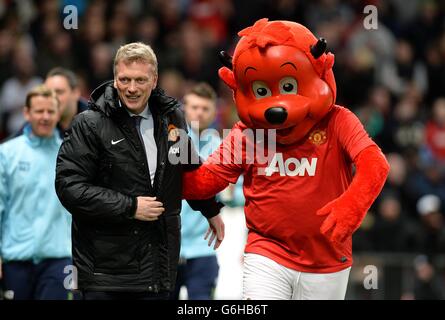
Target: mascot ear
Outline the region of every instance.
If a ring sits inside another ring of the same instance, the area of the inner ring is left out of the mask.
[[[226,67],[221,67],[218,72],[219,76],[225,83],[227,85],[233,90],[236,90],[237,86],[235,80],[234,74],[233,71]]]

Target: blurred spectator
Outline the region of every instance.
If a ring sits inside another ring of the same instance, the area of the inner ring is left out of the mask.
[[[184,96],[185,92],[189,88],[185,88],[186,84],[186,80],[184,78],[181,73],[173,69],[168,69],[161,72],[159,81],[160,83],[160,87],[164,89],[166,93],[175,98],[180,99]]]
[[[73,54],[82,65],[86,62],[90,61],[90,51],[95,45],[105,41],[107,29],[106,26],[106,5],[105,1],[95,0],[88,7],[83,18],[79,23],[79,30],[76,30],[75,35],[76,35],[75,40]],[[88,69],[91,67],[87,62]]]
[[[420,119],[419,106],[414,99],[407,98],[403,97],[397,104],[394,109],[391,120],[387,121],[385,129],[384,137],[382,138],[383,148],[386,152],[398,152],[402,154],[406,154],[412,150],[418,150],[424,140],[424,125]]]
[[[5,29],[0,28],[0,70],[2,70],[0,73],[0,89],[2,88],[5,81],[12,76],[13,71],[10,62],[12,58],[13,40],[13,35]],[[3,114],[4,105],[3,107],[2,102],[0,101],[0,141],[6,137],[5,126],[6,128],[6,118]]]
[[[414,300],[437,300],[444,299],[443,288],[443,283],[436,277],[436,273],[434,268],[428,260],[427,257],[422,255],[417,257],[414,262],[415,275],[414,290]]]
[[[425,162],[420,162],[420,166],[413,168],[407,180],[406,185],[407,190],[411,199],[416,201],[422,196],[428,194],[436,194],[442,200],[440,201],[445,201],[445,182],[443,170],[437,162],[433,161],[423,161]]]
[[[354,108],[358,101],[362,99],[363,95],[373,84],[377,83],[378,76],[383,72],[384,65],[394,60],[394,53],[396,41],[394,36],[389,29],[380,23],[377,30],[368,30],[363,28],[361,18],[354,26],[346,38],[345,50],[341,56],[341,61],[345,68],[337,66],[334,71],[340,75],[338,83],[338,87],[341,88],[339,98],[349,107]]]
[[[407,180],[406,187],[410,195],[411,199],[416,201],[422,196],[428,194],[436,194],[443,201],[445,201],[445,164],[442,158],[442,142],[440,138],[442,134],[442,123],[444,123],[444,108],[442,99],[439,99],[435,105],[433,113],[436,118],[432,118],[427,124],[424,143],[419,146],[419,151],[416,157],[415,165],[412,168],[412,172]]]
[[[267,7],[268,16],[270,20],[287,20],[294,21],[305,24],[305,13],[307,10],[306,8],[308,4],[306,1],[296,0],[268,0]]]
[[[207,219],[190,207],[184,199],[181,211],[181,241],[180,260],[175,291],[172,295],[172,299],[178,299],[181,287],[184,286],[187,288],[187,295],[189,300],[208,300],[213,298],[213,292],[216,286],[216,282],[219,268],[216,253],[203,238],[209,226]],[[186,118],[189,128],[189,134],[201,158],[205,160],[213,151],[219,147],[221,140],[217,134],[213,131],[206,130],[215,119],[216,109],[216,92],[206,83],[199,83],[188,92],[184,97],[184,109]]]
[[[35,3],[36,14],[34,18],[29,27],[29,32],[37,46],[43,50],[44,45],[48,44],[48,39],[50,38],[62,29],[62,25],[60,20],[59,11],[59,0],[49,0],[47,1],[33,1],[34,5]]]
[[[338,103],[343,104],[354,110],[364,99],[364,95],[368,97],[368,91],[375,82],[375,77],[377,65],[376,60],[381,59],[375,51],[374,45],[365,46],[362,41],[366,43],[371,42],[378,42],[381,40],[361,39],[363,36],[359,33],[353,34],[349,40],[348,47],[346,51],[337,55],[337,62],[334,66],[334,71],[336,74],[336,79],[341,90],[339,90]]]
[[[433,106],[431,119],[427,122],[426,127],[426,151],[429,155],[424,155],[431,157],[441,163],[444,168],[445,166],[445,98],[439,98],[434,102]]]
[[[391,192],[386,192],[381,195],[378,207],[378,213],[376,217],[374,226],[371,230],[371,237],[374,250],[382,252],[420,252],[421,248],[421,244],[420,231],[417,225],[406,213],[402,211],[402,206],[398,195]]]
[[[9,78],[12,74],[12,70],[10,65],[10,61],[12,58],[12,54],[14,43],[14,35],[6,29],[0,28],[0,68],[2,71],[0,74],[0,88],[5,80]]]
[[[359,228],[353,235],[353,251],[354,253],[373,252],[374,248],[372,241],[372,236],[371,231],[375,224],[375,213],[373,209],[370,209],[366,215]]]
[[[308,28],[314,31],[315,34],[326,39],[329,39],[328,46],[330,51],[337,51],[339,48],[347,30],[354,21],[355,19],[354,15],[350,7],[338,0],[322,0],[317,2],[310,2],[305,16],[305,20]]]
[[[112,68],[113,64],[113,51],[107,43],[98,43],[91,47],[89,64],[90,66],[88,74],[88,81],[89,87],[97,87],[107,81],[113,78]],[[114,52],[118,51],[116,49]]]
[[[144,43],[148,44],[153,47],[156,52],[158,48],[159,50],[160,45],[159,21],[153,16],[148,15],[141,18],[138,23],[138,27],[136,29],[136,40]]]
[[[186,78],[194,79],[198,81],[203,81],[207,82],[215,88],[219,77],[218,76],[214,66],[219,66],[217,52],[213,51],[213,54],[210,54],[211,48],[207,47],[203,37],[203,32],[192,22],[186,22],[181,26],[180,37],[180,50],[178,53],[177,59],[171,67],[177,68]]]
[[[345,25],[350,24],[354,18],[353,13],[349,5],[341,3],[341,1],[337,0],[321,0],[316,2],[311,3],[307,10],[306,19],[306,23],[309,29],[313,29],[317,28],[320,24],[326,21],[338,21]]]
[[[108,22],[108,40],[111,47],[111,52],[116,52],[120,46],[124,45],[130,41],[130,28],[132,25],[131,17],[127,5],[126,1],[118,1],[113,8],[113,12]]]
[[[223,129],[231,129],[235,123],[239,120],[236,107],[233,98],[233,94],[232,90],[225,85],[221,80],[219,83],[218,92],[220,93],[219,98],[217,103],[218,107],[217,114],[217,118],[218,124],[217,128],[222,134]]]
[[[228,38],[228,30],[227,21],[229,16],[233,14],[233,8],[230,1],[220,0],[191,0],[189,4],[188,13],[190,20],[197,25],[197,27],[203,30],[203,34],[208,44],[215,46],[223,44]]]
[[[425,52],[426,60],[426,67],[428,80],[428,90],[426,96],[426,101],[430,104],[436,99],[442,95],[445,87],[445,52],[441,53],[438,41],[427,47]]]
[[[39,86],[32,89],[26,97],[24,113],[28,122],[23,134],[0,145],[0,262],[6,299],[24,300],[39,299],[68,299],[68,288],[64,288],[65,266],[72,265],[70,232],[71,218],[58,200],[54,186],[56,159],[61,140],[55,129],[60,113],[56,93],[44,86]]]
[[[382,194],[388,192],[393,193],[397,193],[402,207],[402,211],[406,212],[411,218],[417,218],[417,212],[415,208],[416,204],[415,200],[411,199],[409,192],[407,189],[407,179],[409,172],[409,163],[403,156],[398,153],[390,153],[385,156],[390,166],[390,171],[386,182]]]
[[[370,136],[374,139],[378,138],[380,134],[381,135],[384,128],[385,122],[388,117],[390,113],[391,96],[386,88],[382,86],[377,86],[372,88],[370,92],[369,97],[365,104],[357,109],[355,112],[360,120],[363,124],[366,130]]]
[[[159,18],[158,20],[160,23],[160,34],[165,34],[167,38],[169,33],[173,32],[179,28],[181,24],[181,12],[180,8],[179,1],[171,1],[157,0],[153,5],[156,13]]]
[[[424,252],[428,254],[436,254],[445,252],[445,234],[444,215],[441,206],[441,199],[435,195],[429,194],[420,198],[417,204],[417,209],[420,215],[422,224],[422,231]]]
[[[7,135],[17,132],[21,127],[25,121],[23,114],[23,106],[25,103],[25,93],[42,82],[41,78],[35,76],[35,71],[36,67],[34,63],[33,50],[30,42],[23,38],[18,41],[13,50],[12,60],[13,68],[13,76],[7,80],[5,82],[0,90],[0,114],[5,117],[4,121],[6,122],[5,130]]]
[[[442,28],[441,23],[443,23],[443,12],[440,11],[439,1],[433,0],[426,0],[424,1],[417,1],[418,8],[417,11],[417,16],[412,20],[406,23],[405,32],[404,30],[405,37],[409,38],[414,45],[416,57],[424,57],[425,51],[425,47],[428,47],[439,35]]]
[[[400,154],[396,153],[392,153],[386,155],[388,162],[390,165],[390,171],[386,183],[385,188],[387,187],[400,191],[405,183],[407,174],[407,167],[406,163],[404,159]]]
[[[53,34],[37,52],[37,58],[38,74],[41,76],[45,76],[49,70],[55,67],[60,66],[70,69],[74,68],[76,65],[76,59],[71,53],[73,50],[72,43],[72,39],[69,33],[63,31]]]
[[[46,77],[45,84],[47,87],[55,91],[60,103],[60,120],[58,124],[58,128],[61,132],[65,132],[69,127],[72,121],[76,115],[88,109],[87,101],[80,97],[80,91],[77,77],[72,71],[67,69],[58,67],[50,70]]]
[[[415,85],[423,94],[426,90],[428,85],[427,80],[427,73],[423,63],[415,60],[415,56],[410,43],[405,40],[401,39],[397,41],[395,49],[395,59],[384,61],[381,71],[379,80],[381,84],[390,89],[393,94],[398,95],[404,95],[409,90],[411,85]]]
[[[231,18],[230,22],[232,41],[237,42],[237,33],[241,30],[247,27],[252,25],[257,20],[264,17],[268,17],[270,12],[270,5],[274,6],[274,5],[278,3],[276,0],[245,0],[241,1],[230,1],[232,2],[234,14]],[[272,5],[271,2],[275,2]]]

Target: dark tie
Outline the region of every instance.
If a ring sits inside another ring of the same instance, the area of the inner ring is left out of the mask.
[[[138,134],[140,140],[142,144],[145,153],[145,146],[143,138],[141,133],[140,126],[140,125],[142,118],[141,116],[133,116],[132,118],[134,122],[135,127]]]
[[[132,118],[134,122],[135,127],[138,134],[138,135],[143,147],[144,153],[146,155],[145,145],[144,142],[140,129],[140,125],[142,118],[141,116],[133,116]],[[149,176],[149,184],[151,185],[150,177],[150,173]]]

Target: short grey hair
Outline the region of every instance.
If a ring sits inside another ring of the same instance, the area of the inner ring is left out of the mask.
[[[68,69],[60,67],[56,67],[52,69],[51,69],[46,76],[46,79],[56,76],[60,76],[64,77],[67,81],[69,85],[72,90],[78,87],[79,86],[78,81],[76,74],[72,71]]]
[[[134,42],[121,46],[118,50],[115,57],[114,61],[114,65],[113,70],[115,76],[116,74],[116,65],[121,61],[127,62],[140,61],[146,62],[154,66],[156,76],[158,73],[158,67],[157,58],[153,50],[150,46],[140,42]]]

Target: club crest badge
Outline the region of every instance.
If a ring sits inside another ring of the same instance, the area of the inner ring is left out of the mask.
[[[317,129],[312,132],[309,137],[310,142],[316,145],[321,145],[325,143],[326,143],[327,139],[326,131]]]
[[[179,134],[179,129],[175,126],[173,124],[169,124],[168,127],[168,141],[172,142],[176,142],[178,140],[180,133]]]

